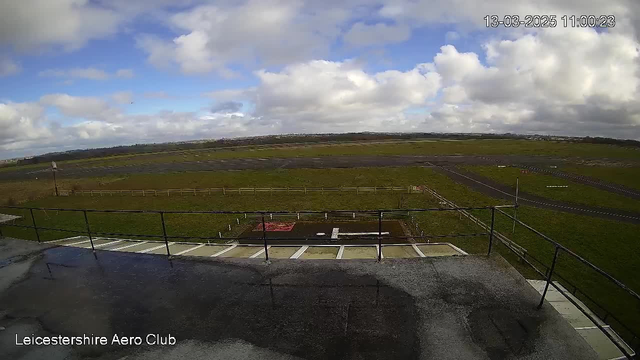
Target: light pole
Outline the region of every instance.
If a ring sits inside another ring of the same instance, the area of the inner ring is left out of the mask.
[[[54,160],[53,162],[52,160],[51,167],[53,175],[55,191],[55,195],[58,196],[59,196],[56,177],[57,167],[57,165]]]

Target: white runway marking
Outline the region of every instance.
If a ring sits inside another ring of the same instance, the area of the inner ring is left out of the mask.
[[[200,244],[202,245],[195,246],[189,249],[184,250],[175,254],[176,256],[185,254],[192,251],[200,248],[206,245],[207,244]]]
[[[128,245],[121,247],[110,250],[112,251],[118,251],[131,247],[143,244],[148,243],[147,241],[144,241],[140,242],[136,242],[133,244]]]
[[[291,259],[297,259],[310,247],[308,246],[303,246],[295,252],[290,258]]]
[[[147,249],[136,252],[142,254],[159,249],[166,246],[166,244],[163,244],[161,245]],[[174,244],[173,242],[172,242],[167,244],[170,246]]]
[[[237,245],[233,245],[228,248],[221,251],[215,254],[211,255],[211,257],[216,257],[225,253],[237,247]]]

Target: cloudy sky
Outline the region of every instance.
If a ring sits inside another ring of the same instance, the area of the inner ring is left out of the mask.
[[[505,132],[603,136],[640,140],[640,1],[632,0],[485,0],[481,6],[477,0],[217,0],[0,0],[0,159],[71,149],[125,144],[273,134],[363,131]],[[489,15],[557,15],[557,27],[544,29],[487,28],[484,16]],[[578,28],[562,22],[562,15],[615,15],[614,28]]]

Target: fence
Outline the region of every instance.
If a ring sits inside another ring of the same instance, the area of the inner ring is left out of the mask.
[[[258,188],[254,187],[236,188],[228,188],[224,187],[220,188],[182,189],[117,190],[59,190],[60,196],[120,196],[165,196],[190,195],[195,196],[200,195],[225,194],[244,194],[302,193],[306,194],[311,193],[328,193],[355,192],[356,194],[365,193],[381,193],[398,192],[410,194],[416,194],[425,192],[422,189],[414,186],[398,187],[377,187],[274,187]]]
[[[262,224],[262,242],[264,246],[265,259],[269,262],[269,241],[286,240],[324,240],[324,238],[288,238],[266,237],[266,219],[274,216],[294,216],[298,217],[302,214],[327,217],[331,214],[340,217],[355,217],[355,214],[376,218],[378,222],[377,241],[378,261],[382,260],[382,238],[407,240],[425,236],[422,230],[419,236],[384,236],[382,229],[382,221],[386,214],[406,213],[411,218],[412,213],[440,211],[455,211],[463,213],[475,210],[491,210],[491,223],[487,225],[477,220],[477,224],[488,227],[488,233],[472,234],[456,234],[447,236],[469,236],[488,235],[488,255],[492,253],[493,241],[497,233],[495,229],[495,216],[497,212],[532,232],[554,247],[554,256],[551,264],[547,265],[530,254],[522,247],[515,247],[513,242],[505,237],[506,241],[499,239],[502,244],[547,281],[538,306],[542,306],[549,286],[553,286],[580,310],[617,346],[626,357],[632,358],[632,354],[609,333],[602,324],[610,324],[606,321],[616,320],[616,329],[623,329],[628,334],[625,338],[631,343],[636,352],[640,346],[639,338],[635,331],[574,285],[555,271],[560,252],[566,254],[601,275],[628,295],[640,305],[640,296],[626,285],[588,261],[542,233],[505,212],[503,208],[515,208],[514,204],[501,206],[465,207],[401,209],[352,210],[300,211],[296,212],[282,211],[171,211],[149,210],[112,210],[45,208],[34,208],[14,206],[4,206],[3,208],[28,211],[32,226],[5,223],[0,225],[0,238],[2,234],[2,227],[16,227],[34,230],[39,242],[41,230],[56,231],[88,235],[91,247],[95,253],[93,238],[98,235],[154,238],[163,239],[167,252],[167,256],[171,257],[168,239],[197,239],[204,240],[219,239],[220,237],[203,237],[168,235],[165,223],[165,214],[224,214],[258,218]],[[92,231],[87,213],[152,214],[158,215],[162,230],[162,235],[114,233]],[[79,230],[43,227],[38,226],[33,211],[66,211],[83,213],[86,229]],[[573,289],[572,294],[578,293],[606,311],[604,316],[586,311],[559,286],[552,281],[554,276]],[[226,240],[233,240],[238,238],[222,238]],[[544,267],[544,272],[537,267]]]

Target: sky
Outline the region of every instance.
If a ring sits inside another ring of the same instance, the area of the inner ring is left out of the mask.
[[[55,151],[131,144],[295,133],[382,132],[452,132],[541,134],[609,137],[640,140],[640,0],[482,0],[346,0],[250,0],[246,1],[154,0],[0,0],[0,159],[35,155]],[[509,16],[556,15],[556,26],[541,28],[486,26],[486,15]],[[602,27],[581,27],[562,16],[596,15],[616,18]]]

